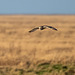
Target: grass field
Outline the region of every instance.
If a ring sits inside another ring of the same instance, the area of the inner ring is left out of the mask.
[[[70,72],[74,74],[70,74],[70,75],[74,75],[75,71],[75,15],[0,15],[0,69],[1,69],[0,73],[3,75],[5,71],[6,74],[4,75],[9,75],[7,74],[11,71],[10,70],[12,71],[10,75],[25,75],[24,72],[28,74],[26,75],[43,75],[41,74],[48,75],[51,71],[51,75],[69,75],[68,72],[72,71]],[[40,26],[42,25],[49,25],[54,27],[58,29],[58,31],[55,31],[51,29],[46,29],[42,31],[37,30],[37,31],[30,33],[28,31],[35,27]],[[38,64],[39,66],[40,64],[40,71],[39,68],[37,71],[36,67],[36,65],[38,69]],[[12,74],[15,69],[17,69],[15,74]],[[41,64],[43,68],[44,68],[45,65],[45,70],[41,68]],[[66,69],[63,73],[64,67]],[[62,74],[57,73],[59,72]],[[60,72],[61,70],[63,72]],[[44,65],[42,65],[43,63]],[[7,71],[8,73],[6,73]],[[74,70],[74,73],[73,72]]]

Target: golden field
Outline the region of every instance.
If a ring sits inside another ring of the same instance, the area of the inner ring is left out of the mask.
[[[39,61],[43,60],[53,62],[55,63],[56,62],[66,63],[75,62],[75,15],[70,16],[68,15],[0,15],[0,58],[1,62],[0,60],[0,65],[24,65],[25,62],[30,61],[36,62]],[[35,27],[40,26],[42,25],[49,25],[54,27],[58,29],[58,31],[55,31],[51,29],[46,29],[42,31],[36,30],[35,32],[29,33],[28,31]]]
[[[71,64],[75,63],[75,15],[0,15],[0,66],[11,66],[24,67],[28,67],[27,64],[30,66],[33,64],[37,64],[43,62],[57,63],[66,64],[68,63]],[[41,31],[39,30],[34,31],[36,32],[29,33],[28,31],[35,27],[41,26],[42,25],[49,25],[54,27],[58,29],[58,31],[55,31],[51,29],[46,29]]]

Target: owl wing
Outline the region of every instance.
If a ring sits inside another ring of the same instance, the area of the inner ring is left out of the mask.
[[[52,28],[52,29],[57,31],[57,29],[51,26],[47,26],[45,27],[51,28]]]
[[[40,28],[38,26],[37,28],[33,28],[33,29],[29,31],[30,33],[35,31],[36,30]]]

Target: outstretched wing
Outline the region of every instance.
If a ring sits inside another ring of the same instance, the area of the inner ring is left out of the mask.
[[[47,26],[45,27],[51,28],[52,28],[52,29],[57,31],[57,29],[51,26]]]
[[[40,28],[38,27],[36,28],[35,28],[29,31],[30,32],[32,32]]]

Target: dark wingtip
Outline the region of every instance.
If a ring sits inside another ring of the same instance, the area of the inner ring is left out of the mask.
[[[57,29],[54,30],[59,31]]]
[[[28,32],[31,33],[31,31]]]
[[[57,31],[59,31],[55,28],[52,28]]]

